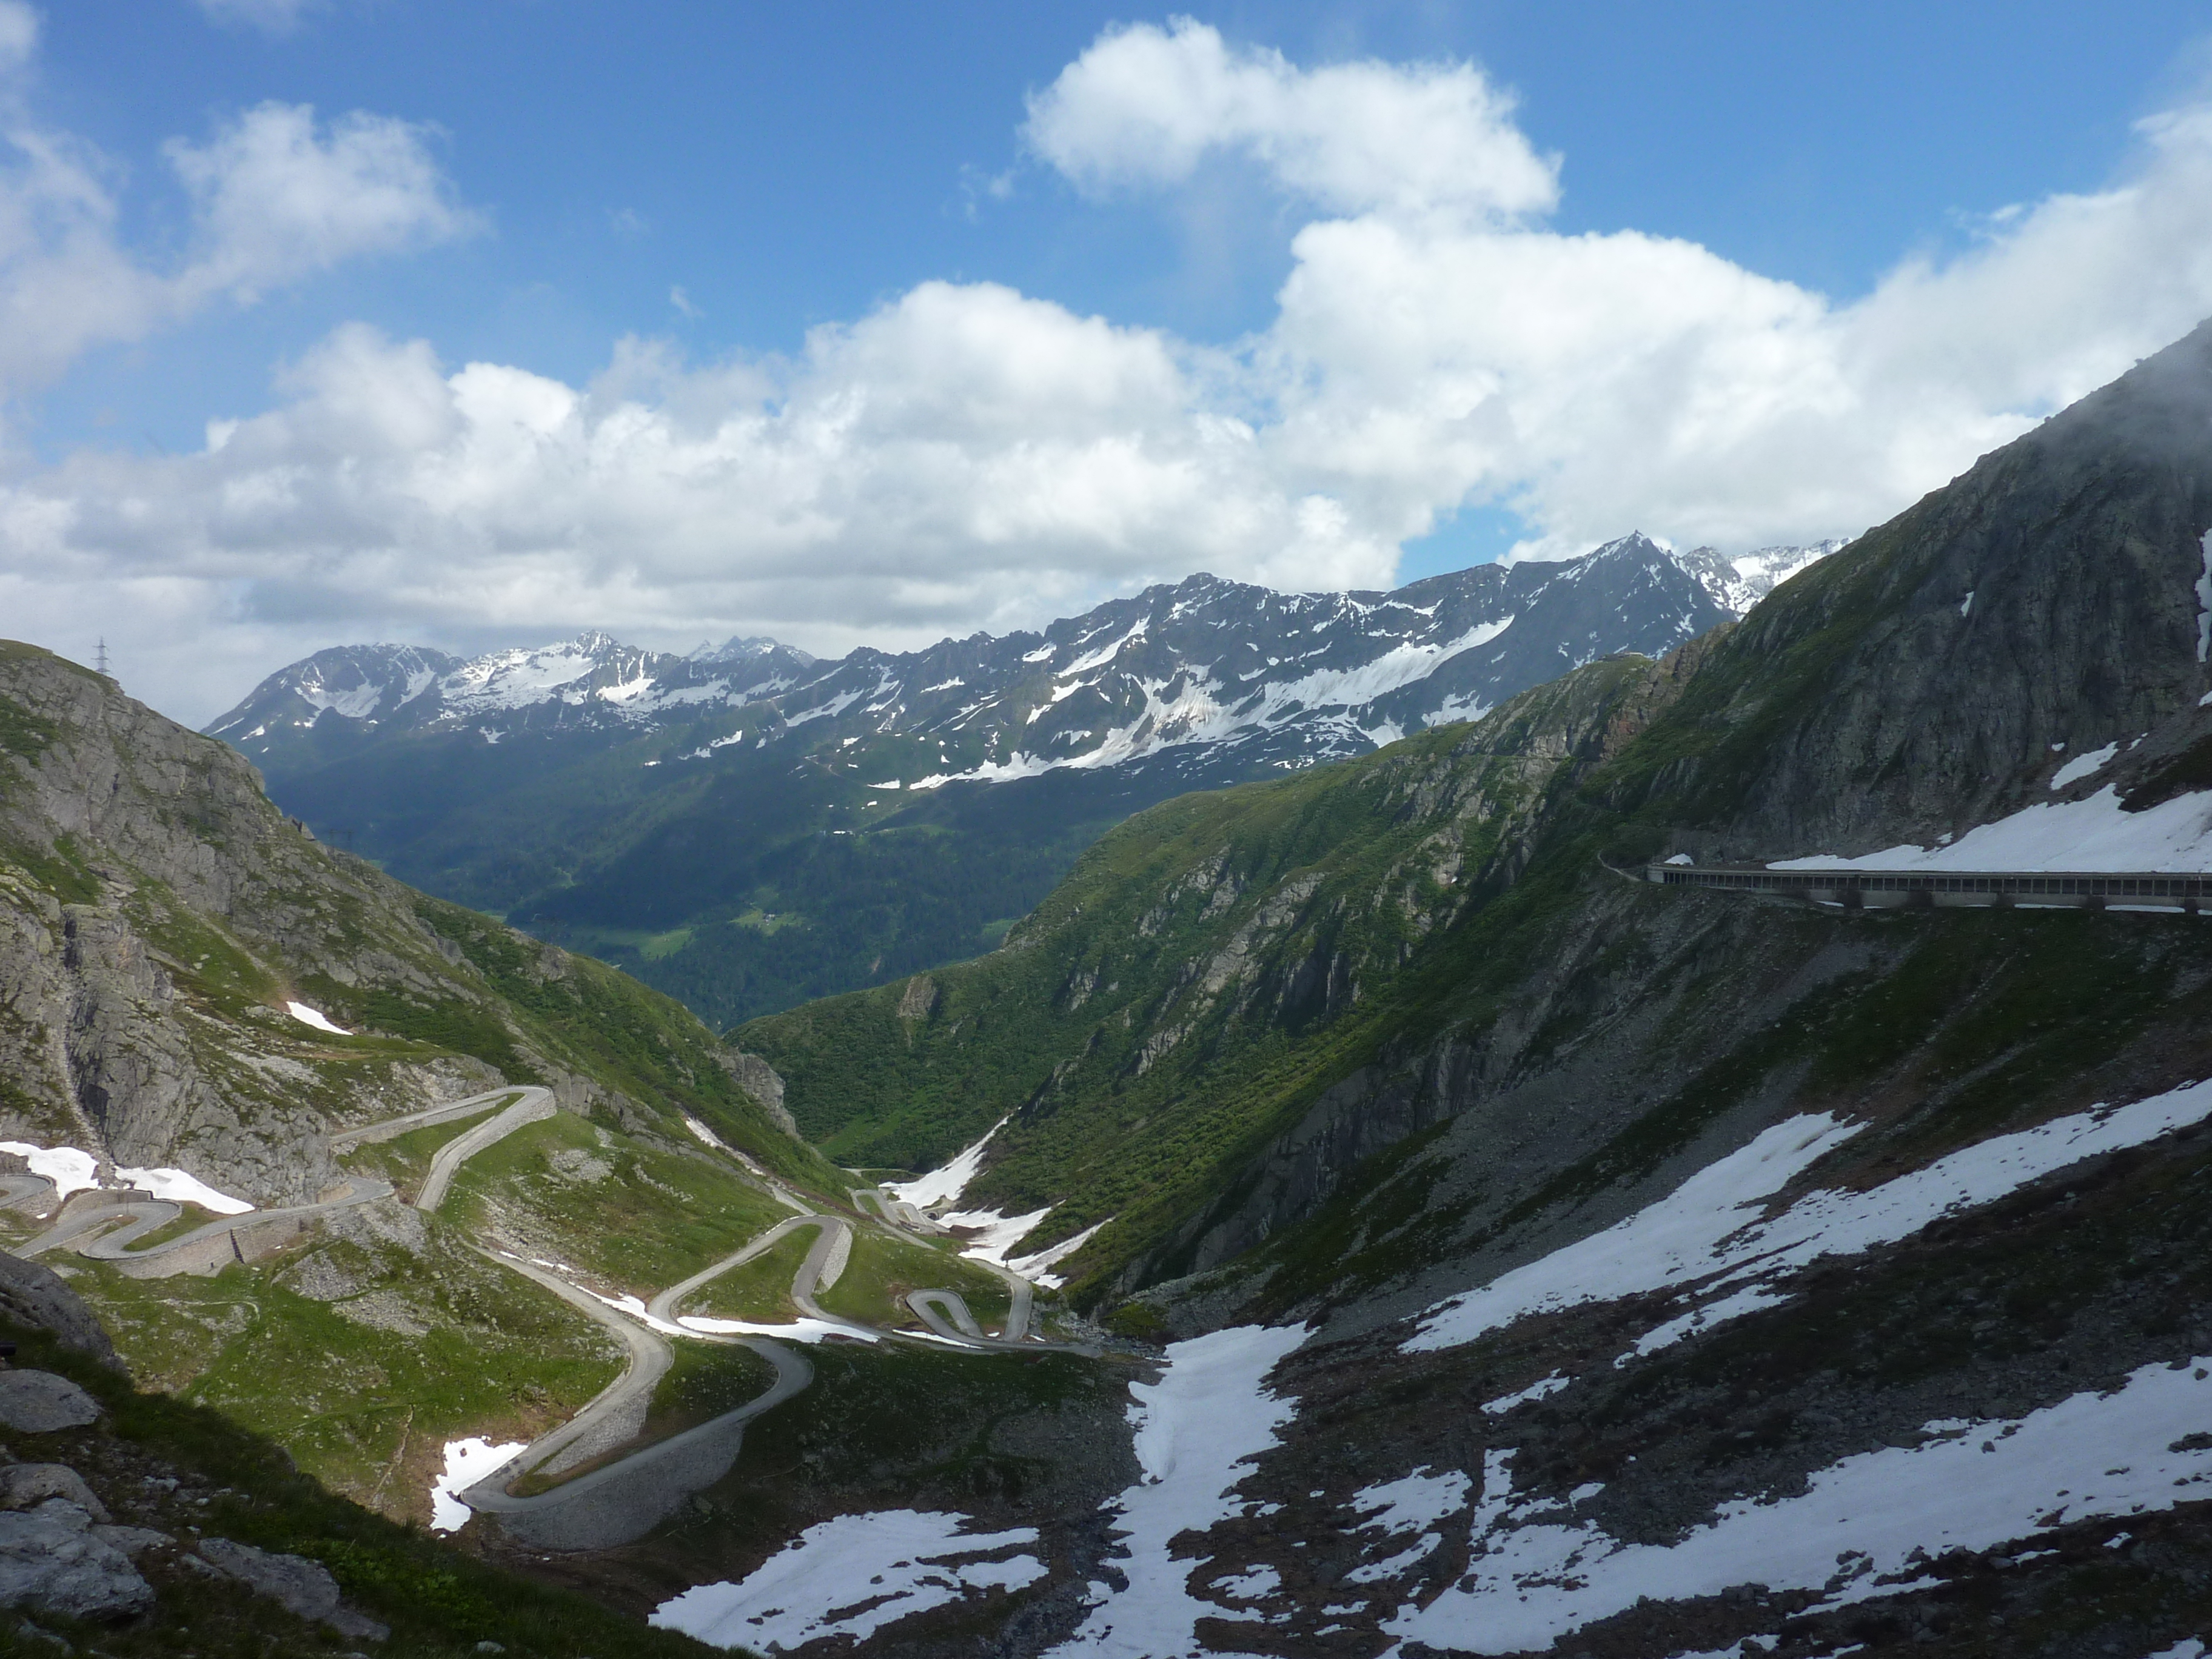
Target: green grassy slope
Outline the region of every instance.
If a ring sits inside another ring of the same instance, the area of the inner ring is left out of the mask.
[[[21,1347],[17,1364],[68,1375],[102,1402],[107,1415],[94,1427],[38,1437],[39,1455],[76,1468],[123,1520],[161,1529],[190,1543],[195,1533],[317,1559],[333,1572],[349,1604],[392,1626],[386,1651],[427,1659],[455,1659],[499,1645],[507,1651],[551,1659],[634,1659],[713,1652],[688,1638],[653,1629],[576,1595],[529,1582],[335,1496],[295,1468],[277,1445],[201,1404],[143,1391],[35,1332],[0,1326]],[[205,1659],[265,1659],[270,1653],[342,1653],[355,1645],[228,1582],[188,1571],[166,1552],[141,1559],[157,1597],[154,1609],[123,1625],[86,1625],[43,1615],[34,1635],[16,1613],[0,1613],[0,1652],[46,1655],[63,1651],[56,1638],[118,1659],[196,1652]]]
[[[868,789],[866,781],[944,769],[908,739],[878,738],[810,757],[728,750],[711,768],[650,765],[732,734],[731,719],[701,726],[574,746],[544,743],[527,732],[490,749],[472,735],[412,734],[356,755],[272,774],[273,796],[338,844],[374,859],[398,878],[449,900],[497,913],[540,937],[611,962],[683,1001],[716,1027],[990,949],[1011,921],[1031,909],[1108,825],[1183,787],[1172,777],[1075,773],[988,787],[962,784],[912,797]]]
[[[1015,1212],[1057,1204],[1037,1245],[1113,1218],[1085,1261],[1121,1264],[1217,1193],[1325,1086],[1362,1062],[1403,1012],[1387,989],[1430,949],[1424,941],[1508,879],[1525,827],[1603,747],[1613,726],[1653,700],[1665,673],[1644,659],[1607,662],[1521,698],[1477,726],[1431,732],[1362,760],[1158,806],[1103,838],[1056,893],[990,957],[902,985],[817,1004],[742,1027],[735,1040],[766,1055],[788,1079],[787,1103],[805,1131],[847,1164],[920,1166],[940,1160],[1012,1113],[992,1165],[967,1196]]]

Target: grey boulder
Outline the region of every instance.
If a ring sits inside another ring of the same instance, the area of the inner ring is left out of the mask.
[[[91,1529],[94,1536],[134,1559],[148,1548],[173,1546],[175,1540],[168,1534],[152,1528],[125,1525],[97,1525]]]
[[[63,1464],[28,1463],[0,1467],[0,1510],[31,1510],[50,1498],[60,1498],[85,1510],[95,1522],[106,1524],[112,1519],[104,1506],[75,1470]]]
[[[50,1615],[93,1620],[111,1620],[141,1612],[152,1604],[155,1593],[124,1553],[93,1532],[91,1515],[76,1504],[52,1498],[33,1510],[0,1513],[0,1605]]]
[[[381,1641],[391,1633],[386,1626],[341,1604],[339,1589],[333,1577],[322,1565],[303,1557],[270,1553],[222,1538],[203,1540],[198,1554],[218,1570],[303,1619],[321,1622],[344,1636]]]
[[[21,1432],[46,1432],[89,1425],[100,1417],[102,1407],[78,1384],[54,1373],[33,1370],[0,1370],[0,1425]]]

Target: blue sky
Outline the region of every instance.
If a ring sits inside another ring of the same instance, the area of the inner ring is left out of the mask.
[[[0,599],[74,655],[83,617],[107,617],[159,701],[197,719],[303,648],[379,633],[466,646],[600,622],[654,645],[712,631],[777,631],[819,650],[1018,623],[1199,566],[1285,586],[1402,580],[1506,550],[1554,556],[1632,528],[1729,548],[1854,532],[2212,310],[2193,210],[2207,57],[2202,9],[2178,5],[1226,5],[1196,16],[1038,4],[799,8],[396,0],[76,0],[40,11],[9,93],[15,137],[62,145],[103,195],[95,229],[47,228],[47,255],[88,234],[145,293],[0,370],[8,399]],[[556,514],[499,505],[489,477],[542,504],[512,453],[483,471],[486,427],[529,426],[538,465],[574,429],[562,477],[603,464],[623,400],[673,434],[687,491],[725,474],[735,495],[656,520],[648,483],[619,470]],[[384,122],[335,188],[271,233],[253,204],[294,188],[279,166],[341,155],[349,112]],[[474,362],[501,370],[452,423],[354,429],[331,411],[417,405]],[[267,106],[313,106],[318,125],[258,172],[238,160]],[[2088,249],[2122,223],[2162,253],[2149,291]],[[34,333],[58,282],[38,280],[36,234],[0,275],[22,289],[13,326]],[[830,441],[841,459],[750,526],[743,511]],[[1494,283],[1498,328],[1455,313],[1420,362],[1425,316]],[[1424,121],[1482,187],[1391,173],[1433,143]],[[237,504],[312,473],[315,501],[247,524]],[[1161,68],[1191,70],[1195,127],[1148,104]],[[1678,413],[1774,404],[1774,426],[1748,437]],[[344,192],[362,179],[397,191],[394,216],[348,222]],[[242,421],[253,459],[210,444],[210,421]],[[1959,340],[1954,373],[1929,368],[1930,338]],[[131,524],[102,512],[118,491],[149,503]],[[731,422],[782,422],[751,447]],[[167,146],[211,158],[185,174]],[[854,437],[886,408],[904,423]]]

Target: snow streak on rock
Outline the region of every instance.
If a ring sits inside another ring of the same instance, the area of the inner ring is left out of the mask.
[[[992,1589],[1023,1589],[1044,1576],[1046,1569],[1036,1557],[1014,1548],[1037,1540],[1036,1528],[1024,1527],[997,1533],[966,1534],[970,1517],[956,1512],[898,1510],[839,1516],[810,1528],[740,1583],[721,1582],[696,1587],[661,1604],[647,1620],[655,1626],[679,1631],[718,1647],[783,1653],[819,1640],[840,1638],[862,1640],[896,1621]]]
[[[1592,1522],[1560,1519],[1558,1501],[1514,1497],[1509,1450],[1488,1453],[1470,1574],[1423,1608],[1408,1607],[1383,1626],[1391,1635],[1441,1648],[1485,1654],[1547,1648],[1561,1636],[1651,1598],[1664,1601],[1712,1595],[1739,1584],[1823,1591],[1825,1608],[1929,1587],[1922,1564],[1953,1547],[1980,1552],[2080,1520],[2145,1513],[2212,1497],[2212,1452],[2202,1428],[2212,1417],[2212,1355],[2179,1364],[2142,1366],[2115,1394],[2085,1392],[2023,1418],[1929,1425],[1927,1443],[1850,1457],[1814,1473],[1801,1496],[1735,1501],[1674,1544],[1626,1544]]]

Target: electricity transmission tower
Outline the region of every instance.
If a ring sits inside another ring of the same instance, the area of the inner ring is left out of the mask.
[[[109,653],[102,635],[96,647],[96,672],[104,678],[111,677]]]

